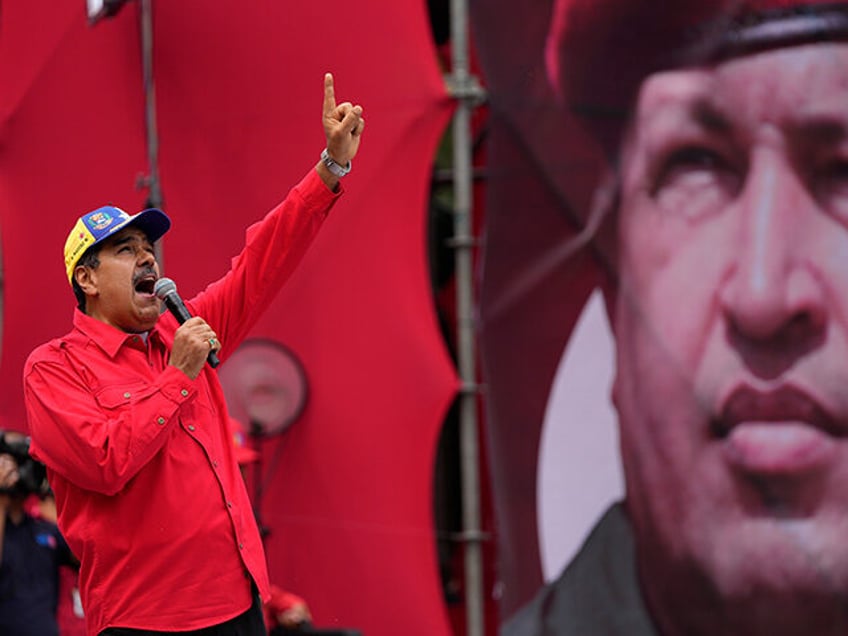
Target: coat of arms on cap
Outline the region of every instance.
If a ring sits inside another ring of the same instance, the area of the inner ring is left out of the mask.
[[[98,212],[93,213],[87,217],[86,221],[92,230],[101,230],[107,227],[112,223],[113,217],[107,212],[98,211]]]

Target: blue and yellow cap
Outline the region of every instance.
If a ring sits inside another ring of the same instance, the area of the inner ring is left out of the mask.
[[[131,216],[119,208],[111,206],[104,206],[81,216],[67,237],[64,248],[64,260],[69,283],[72,283],[73,273],[78,262],[87,249],[130,225],[141,228],[153,243],[170,229],[171,223],[169,217],[158,208],[149,208]]]

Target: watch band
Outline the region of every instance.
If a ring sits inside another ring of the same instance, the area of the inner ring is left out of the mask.
[[[351,169],[351,163],[349,160],[346,166],[343,166],[336,162],[333,158],[329,156],[327,148],[325,148],[321,154],[321,160],[332,174],[339,178],[343,177],[349,173]]]

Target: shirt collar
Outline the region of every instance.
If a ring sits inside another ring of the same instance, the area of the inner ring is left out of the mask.
[[[73,322],[75,329],[99,346],[104,352],[112,358],[116,356],[122,346],[135,336],[140,334],[127,333],[113,326],[91,317],[82,312],[79,308],[75,308]],[[147,333],[152,337],[156,334],[156,326]]]

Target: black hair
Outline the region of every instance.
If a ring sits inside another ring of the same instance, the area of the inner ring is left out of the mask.
[[[85,251],[78,261],[75,267],[80,266],[88,267],[95,269],[100,265],[99,254],[102,244],[95,244]],[[84,313],[86,312],[86,297],[85,293],[72,275],[71,279],[73,291],[77,301],[78,308]]]

